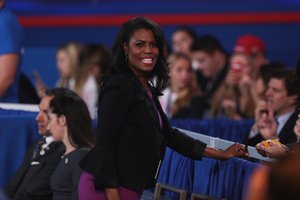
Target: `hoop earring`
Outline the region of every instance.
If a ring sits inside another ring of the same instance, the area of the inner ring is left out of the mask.
[[[125,53],[125,61],[127,64],[128,60],[128,53]]]

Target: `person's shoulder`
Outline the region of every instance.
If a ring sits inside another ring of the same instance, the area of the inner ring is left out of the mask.
[[[21,27],[15,14],[13,14],[10,10],[5,7],[1,9],[0,16],[1,16],[0,19],[0,24],[7,27],[8,26],[16,26]]]
[[[131,73],[127,72],[118,72],[116,73],[112,73],[106,76],[107,77],[103,79],[106,79],[108,81],[119,82],[121,80],[125,81],[129,81],[131,80],[133,75]]]
[[[135,77],[131,73],[121,72],[120,73],[116,73],[108,75],[107,76],[103,78],[102,83],[100,84],[102,88],[111,87],[127,88],[128,89],[133,87],[137,85],[137,82]]]
[[[70,158],[78,161],[78,162],[88,153],[90,149],[86,148],[80,148],[76,149],[74,153],[70,155]]]
[[[64,152],[66,150],[64,144],[61,142],[53,142],[49,145],[51,146],[52,144],[52,147],[56,149],[56,150],[60,152]]]
[[[295,110],[291,113],[286,122],[285,125],[290,126],[294,126],[295,122],[298,120],[298,116],[300,113],[300,112],[299,108],[295,108]],[[292,128],[291,132],[293,130]]]
[[[44,158],[47,162],[53,162],[59,160],[60,160],[61,157],[65,151],[66,150],[65,147],[62,142],[52,142],[49,146],[49,148],[50,149],[46,150],[45,155],[40,158]]]

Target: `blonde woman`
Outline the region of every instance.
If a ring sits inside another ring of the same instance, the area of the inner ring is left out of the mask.
[[[201,92],[197,84],[194,72],[191,65],[191,59],[187,55],[180,53],[175,53],[170,55],[168,59],[169,69],[170,82],[168,87],[161,93],[165,94],[159,98],[162,108],[169,118],[202,118],[206,109],[208,108],[205,98],[201,94]]]
[[[69,42],[65,44],[64,44],[57,49],[56,60],[57,64],[57,68],[60,75],[60,79],[57,82],[56,86],[59,87],[70,88],[70,80],[74,77],[77,72],[79,63],[78,64],[79,53],[81,46],[79,43],[73,42]]]
[[[56,55],[56,66],[60,77],[56,84],[57,87],[61,87],[70,89],[70,82],[77,72],[78,68],[78,59],[79,53],[81,46],[79,43],[73,42],[69,42],[64,44],[57,48]],[[34,73],[37,91],[39,97],[43,97],[47,88],[42,79],[37,71],[34,72]]]

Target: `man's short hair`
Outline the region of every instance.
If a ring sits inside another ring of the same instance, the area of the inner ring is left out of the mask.
[[[51,89],[47,89],[45,92],[45,95],[48,96],[53,97],[59,95],[57,94],[61,94],[65,93],[66,89],[64,88],[55,88]]]
[[[288,96],[296,95],[297,97],[297,103],[298,105],[300,95],[299,90],[299,86],[297,85],[296,76],[295,72],[293,70],[284,68],[285,69],[279,69],[272,72],[271,78],[275,78],[281,80],[283,80],[285,87],[285,88],[287,91]]]
[[[215,37],[211,35],[205,35],[198,37],[194,42],[191,47],[191,50],[194,51],[203,51],[209,54],[213,54],[215,51],[219,51],[225,54],[225,51],[219,40]]]

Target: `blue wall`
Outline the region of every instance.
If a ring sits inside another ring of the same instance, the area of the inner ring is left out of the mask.
[[[151,2],[143,0],[136,1],[106,0],[96,1],[98,0],[88,1],[78,0],[70,2],[65,0],[61,1],[39,0],[12,0],[7,2],[7,6],[16,13],[18,17],[27,16],[32,16],[79,15],[108,15],[131,14],[139,16],[146,14],[184,14],[212,13],[216,14],[237,13],[276,12],[293,12],[300,13],[300,1],[296,0],[269,0],[262,1],[256,0],[248,1],[226,0],[222,1],[220,0],[210,1],[206,0],[198,1],[188,0],[190,1],[152,0]],[[48,86],[53,87],[58,77],[55,65],[55,49],[61,44],[68,41],[77,41],[85,43],[89,43],[93,42],[106,44],[107,46],[111,46],[119,27],[115,26],[67,27],[57,27],[53,26],[45,27],[24,27],[24,45],[25,49],[22,66],[24,71],[31,77],[32,70],[38,70]],[[300,20],[297,22],[273,23],[265,24],[260,23],[234,24],[184,24],[192,26],[199,34],[210,33],[219,38],[228,52],[231,52],[236,39],[240,35],[247,33],[258,35],[265,41],[267,47],[270,60],[280,61],[291,67],[296,66],[296,61],[300,48]],[[176,25],[163,25],[162,27],[168,39]]]

